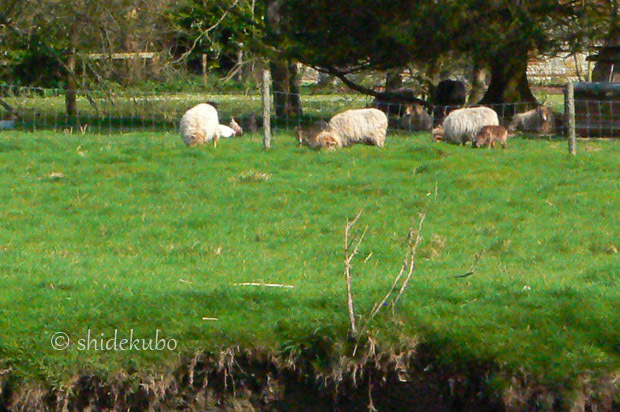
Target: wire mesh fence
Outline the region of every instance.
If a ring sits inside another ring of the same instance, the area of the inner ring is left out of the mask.
[[[0,85],[0,117],[0,130],[13,129],[26,130],[85,131],[110,134],[134,131],[176,131],[181,117],[186,110],[199,103],[210,102],[216,106],[220,115],[220,123],[227,124],[233,116],[246,132],[256,132],[262,125],[263,106],[261,96],[258,91],[244,94],[161,93],[128,91],[101,91],[75,90],[75,117],[67,115],[67,90]],[[274,107],[271,111],[271,118],[274,135],[292,132],[295,127],[312,125],[318,121],[327,121],[336,114],[346,110],[377,106],[376,102],[367,96],[356,94],[303,94],[295,96],[301,107],[294,110],[280,110]],[[576,134],[582,137],[618,137],[620,133],[620,100],[590,99],[575,98]],[[401,133],[429,131],[458,106],[440,106],[413,104],[382,103],[380,108],[388,114],[390,131]],[[536,105],[530,102],[486,105],[497,112],[501,124],[508,126],[514,115],[534,110]],[[549,129],[551,134],[563,136],[567,129],[565,110],[565,103],[559,101],[549,106],[553,109],[553,126]],[[271,105],[284,100],[281,93],[273,93]]]
[[[576,135],[584,137],[620,137],[620,101],[580,100],[575,99],[575,121]]]
[[[0,98],[5,109],[1,115],[5,125],[14,125],[15,128],[25,130],[86,130],[97,133],[120,133],[132,131],[172,131],[178,129],[178,122],[185,111],[198,103],[210,102],[217,106],[221,123],[228,123],[233,116],[239,119],[257,117],[261,112],[260,94],[251,95],[172,93],[156,93],[125,91],[98,91],[76,90],[75,116],[67,115],[66,98],[67,91],[63,89],[48,89],[0,85]]]
[[[388,130],[399,133],[431,131],[433,127],[440,125],[445,117],[452,111],[464,106],[437,106],[428,104],[410,103],[377,102],[367,96],[353,95],[315,95],[305,96],[300,96],[302,104],[302,111],[294,112],[279,110],[272,111],[272,121],[275,125],[275,133],[289,131],[297,126],[311,126],[321,121],[327,121],[335,115],[349,109],[358,109],[370,107],[378,108],[386,113],[388,120]],[[508,125],[515,114],[527,112],[535,109],[537,105],[531,102],[504,104],[486,105],[497,112],[501,124]],[[558,130],[562,130],[563,113],[558,111],[554,117],[558,122]],[[555,123],[551,130],[556,131]]]

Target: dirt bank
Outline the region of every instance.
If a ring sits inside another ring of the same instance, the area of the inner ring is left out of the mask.
[[[167,410],[171,409],[241,411],[365,411],[375,409],[381,411],[507,411],[538,410],[607,411],[620,410],[618,377],[585,378],[573,389],[563,391],[541,385],[535,379],[522,374],[511,376],[491,364],[469,363],[461,365],[442,365],[430,348],[419,345],[415,349],[399,353],[375,353],[373,348],[367,348],[366,355],[354,359],[342,357],[328,363],[319,351],[310,349],[302,354],[283,356],[259,350],[248,351],[232,348],[217,354],[200,354],[183,360],[173,368],[157,373],[123,372],[108,380],[92,374],[82,374],[61,388],[24,386],[9,371],[0,376],[0,410]]]

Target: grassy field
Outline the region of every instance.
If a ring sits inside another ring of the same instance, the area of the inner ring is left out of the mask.
[[[222,141],[219,147],[186,148],[177,133],[138,133],[118,135],[1,132],[0,145],[0,369],[9,368],[18,379],[60,384],[83,370],[107,375],[124,370],[152,370],[198,351],[218,351],[233,345],[283,352],[309,348],[320,338],[335,355],[351,350],[345,343],[349,327],[343,271],[343,233],[346,220],[364,208],[357,230],[369,229],[352,268],[355,304],[358,315],[364,317],[388,289],[400,267],[406,246],[407,232],[420,211],[427,215],[413,279],[393,315],[386,309],[371,324],[370,334],[383,350],[414,340],[435,346],[444,361],[485,360],[515,371],[528,371],[546,381],[563,386],[584,373],[618,373],[620,366],[620,218],[618,210],[620,148],[612,141],[579,142],[577,158],[568,157],[565,141],[513,138],[507,150],[476,150],[431,142],[428,135],[389,135],[386,148],[354,147],[334,152],[317,152],[295,146],[292,135],[276,135],[273,151],[265,152],[258,136]],[[178,345],[173,351],[81,351],[76,341],[91,337],[129,336],[131,329],[136,337],[174,339]],[[49,341],[56,332],[66,332],[72,343],[66,350],[54,350]],[[294,288],[236,286],[244,281],[286,284]],[[479,251],[484,252],[473,276],[453,278],[469,271]]]

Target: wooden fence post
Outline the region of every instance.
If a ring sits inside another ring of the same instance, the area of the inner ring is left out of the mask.
[[[568,117],[568,147],[570,155],[576,155],[576,124],[575,109],[574,90],[574,86],[573,82],[568,82],[567,87],[566,106],[566,110]]]
[[[267,64],[263,70],[263,119],[264,137],[263,141],[265,149],[270,149],[271,145],[271,126],[270,122],[271,116],[271,106],[270,89],[271,85],[270,72]]]

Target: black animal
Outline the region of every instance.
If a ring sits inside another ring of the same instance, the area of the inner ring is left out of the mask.
[[[376,108],[382,111],[388,115],[388,117],[399,117],[403,115],[405,111],[405,106],[413,104],[420,104],[424,106],[428,106],[427,102],[421,99],[416,96],[416,91],[410,88],[404,87],[395,90],[381,93],[377,95],[371,104],[370,107]]]
[[[433,102],[434,106],[433,115],[435,124],[440,124],[450,111],[454,110],[461,107],[465,104],[467,92],[465,83],[461,81],[448,79],[440,82],[436,87],[433,94]]]

